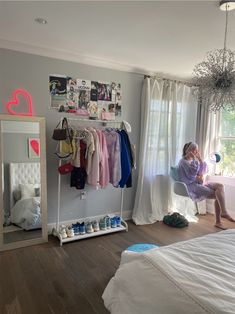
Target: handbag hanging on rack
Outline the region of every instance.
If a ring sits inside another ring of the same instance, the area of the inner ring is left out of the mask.
[[[72,172],[73,168],[74,168],[72,164],[71,163],[67,163],[65,164],[64,164],[58,167],[58,170],[61,175],[65,175]]]
[[[60,153],[65,154],[72,154],[73,152],[73,146],[71,142],[66,140],[62,140],[64,141],[60,141]]]
[[[62,122],[62,125],[63,126],[59,127],[61,123],[61,121],[59,122],[53,132],[52,139],[59,141],[62,140],[66,140],[67,138],[67,133],[68,123],[66,118],[64,118]]]
[[[67,118],[63,118],[62,125],[61,129],[60,127],[59,129],[60,121],[59,123],[54,130],[52,138],[55,140],[59,141],[57,145],[56,151],[55,153],[59,159],[65,159],[69,157],[73,154],[73,150],[72,139],[73,136],[71,128],[69,128]]]

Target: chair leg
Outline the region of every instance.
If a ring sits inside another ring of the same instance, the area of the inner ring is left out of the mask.
[[[197,202],[193,202],[195,203],[196,210],[196,214],[194,215],[198,215],[199,213],[198,205]]]

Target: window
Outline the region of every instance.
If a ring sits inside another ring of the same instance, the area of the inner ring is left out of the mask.
[[[167,167],[170,152],[172,151],[173,146],[176,151],[177,159],[178,161],[181,157],[183,144],[178,140],[181,136],[183,125],[183,116],[186,115],[185,111],[186,111],[181,102],[177,102],[173,105],[171,101],[167,102],[167,101],[152,100],[150,108],[149,118],[149,122],[148,151],[148,158],[147,163],[150,168],[148,172],[152,172],[152,163],[151,161],[157,158],[156,162],[158,166],[158,174],[164,174]]]
[[[235,111],[231,112],[223,110],[221,113],[220,118],[219,146],[222,156],[222,161],[219,165],[220,171],[224,176],[235,176]]]

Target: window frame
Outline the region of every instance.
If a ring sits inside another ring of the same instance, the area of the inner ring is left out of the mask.
[[[228,136],[228,135],[223,136],[222,133],[222,124],[223,114],[224,113],[220,112],[219,121],[219,126],[218,124],[219,130],[216,140],[217,141],[217,145],[219,148],[220,153],[221,151],[224,152],[224,145],[222,145],[223,141],[233,141],[235,144],[235,135]],[[218,165],[218,167],[215,166],[215,174],[216,172],[216,168],[220,168],[219,169],[219,171],[222,176],[227,177],[235,177],[235,164],[234,167],[234,171],[231,172],[233,173],[228,173],[224,174],[225,168],[224,170],[223,163],[224,156],[223,156],[222,160],[222,164]],[[223,152],[222,155],[224,155],[225,154]]]

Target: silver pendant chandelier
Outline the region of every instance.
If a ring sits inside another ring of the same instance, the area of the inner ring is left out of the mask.
[[[208,52],[204,61],[200,63],[195,66],[193,71],[194,77],[194,82],[199,88],[201,100],[204,106],[210,110],[215,112],[222,109],[231,110],[235,110],[235,52],[227,48],[228,15],[228,12],[235,9],[235,1],[220,1],[220,9],[226,12],[225,34],[224,39],[224,49],[218,49]]]

